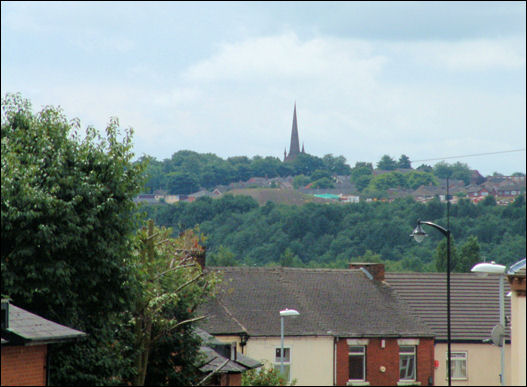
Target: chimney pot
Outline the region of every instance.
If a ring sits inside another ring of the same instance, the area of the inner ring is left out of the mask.
[[[365,269],[373,276],[374,280],[379,281],[384,281],[385,277],[384,272],[385,274],[384,264],[382,263],[367,263],[351,262],[349,266],[349,269],[358,269],[363,268]]]

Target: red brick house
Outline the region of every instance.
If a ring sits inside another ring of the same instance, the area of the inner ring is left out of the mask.
[[[199,313],[205,313],[209,318],[201,324],[202,328],[224,342],[237,344],[243,354],[278,369],[284,364],[284,376],[289,380],[296,380],[299,385],[433,385],[434,363],[434,334],[393,290],[384,283],[384,269],[382,265],[361,263],[360,267],[353,264],[350,269],[310,269],[275,267],[239,267],[209,268],[223,273],[223,279],[218,296],[202,307]],[[281,321],[279,312],[287,308],[297,310],[301,315],[297,318],[286,318],[284,332],[284,355],[281,357]]]
[[[52,322],[9,303],[7,300],[2,300],[1,341],[1,385],[17,385],[42,386],[47,385],[47,350],[49,344],[76,340],[85,336],[83,332]]]

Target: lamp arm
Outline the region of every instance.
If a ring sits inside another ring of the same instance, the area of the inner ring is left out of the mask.
[[[444,235],[448,237],[448,236],[450,233],[451,232],[447,229],[434,223],[428,221],[424,221],[418,220],[418,224],[425,224],[433,227],[437,229],[443,233]]]

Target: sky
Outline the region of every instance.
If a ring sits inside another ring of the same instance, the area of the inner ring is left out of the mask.
[[[68,118],[79,117],[82,127],[93,126],[103,132],[111,117],[119,117],[120,127],[134,129],[134,155],[150,155],[161,161],[182,149],[224,157],[261,155],[283,158],[285,148],[289,149],[293,111],[296,102],[299,136],[307,153],[320,157],[325,155],[344,156],[351,167],[360,161],[376,164],[384,154],[396,159],[407,154],[414,168],[422,164],[462,162],[486,176],[497,172],[507,175],[526,170],[526,2],[83,2],[45,2],[1,1],[1,93],[20,93],[31,101],[35,112],[47,105],[60,106]]]

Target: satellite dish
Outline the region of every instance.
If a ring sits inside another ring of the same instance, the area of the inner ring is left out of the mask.
[[[494,345],[502,347],[503,343],[503,339],[505,334],[505,331],[503,325],[499,324],[498,324],[492,329],[491,334],[491,340]]]

